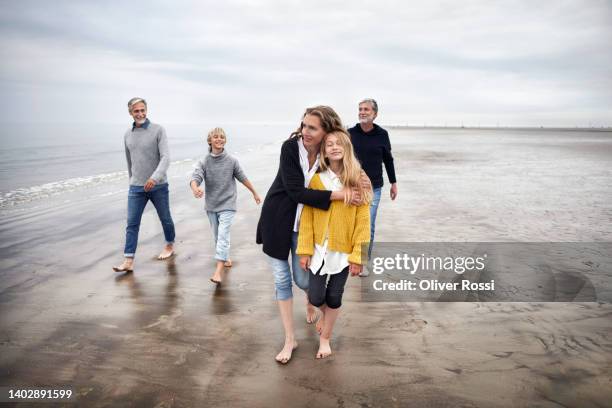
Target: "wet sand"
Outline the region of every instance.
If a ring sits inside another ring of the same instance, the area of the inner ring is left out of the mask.
[[[121,260],[126,199],[124,194],[15,214],[1,219],[0,386],[71,386],[78,393],[78,406],[96,407],[291,406],[330,406],[607,407],[612,399],[612,305],[604,303],[361,303],[359,278],[349,278],[342,311],[332,341],[333,357],[320,361],[314,359],[318,343],[314,327],[305,323],[304,296],[295,289],[295,320],[299,346],[287,367],[273,361],[284,337],[273,295],[273,283],[265,257],[253,240],[259,211],[246,190],[239,186],[239,208],[232,231],[233,266],[218,289],[208,280],[214,267],[210,230],[200,202],[192,198],[187,183],[188,166],[172,170],[171,207],[177,230],[177,256],[163,263],[154,259],[162,247],[163,234],[151,205],[143,217],[135,274],[114,274],[109,267]],[[527,133],[501,133],[488,138],[477,132],[440,132],[396,131],[392,138],[399,182],[399,200],[390,202],[386,187],[378,218],[377,241],[612,241],[612,134],[534,137]],[[240,156],[241,163],[262,197],[276,172],[278,145]]]

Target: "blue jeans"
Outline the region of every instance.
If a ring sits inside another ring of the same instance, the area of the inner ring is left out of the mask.
[[[298,233],[293,231],[292,235],[291,258],[291,267],[288,260],[281,260],[268,256],[269,263],[273,270],[276,295],[276,300],[287,300],[293,298],[292,287],[292,269],[293,271],[293,279],[298,287],[305,291],[308,291],[309,273],[300,267],[299,257],[296,253],[298,237]]]
[[[381,197],[382,187],[373,189],[373,197],[372,201],[370,205],[370,224],[371,222],[370,228],[371,234],[370,239],[370,243],[368,251],[368,260],[371,259],[371,255],[374,243],[375,229],[375,224],[377,212],[379,204]]]
[[[138,240],[139,229],[143,212],[150,199],[154,205],[163,228],[165,239],[168,244],[173,244],[175,237],[175,230],[169,207],[169,192],[167,183],[155,185],[150,191],[145,192],[143,186],[130,186],[128,197],[128,210],[124,256],[132,258],[135,254]]]
[[[215,259],[219,261],[226,261],[229,259],[230,241],[230,229],[236,211],[232,210],[224,210],[219,212],[207,211],[208,218],[212,229],[215,242]]]

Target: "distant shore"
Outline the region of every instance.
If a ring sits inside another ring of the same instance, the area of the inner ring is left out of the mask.
[[[537,127],[497,126],[462,126],[452,125],[448,126],[438,125],[407,125],[389,124],[382,127],[393,129],[404,129],[408,130],[413,129],[424,129],[435,130],[439,129],[452,130],[516,130],[520,131],[523,130],[530,131],[528,130],[557,131],[575,131],[598,132],[612,132],[612,127],[551,127],[541,126]]]

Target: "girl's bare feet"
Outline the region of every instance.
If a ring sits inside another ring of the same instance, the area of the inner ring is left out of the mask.
[[[319,349],[316,355],[316,359],[322,359],[327,357],[331,355],[332,353],[330,345],[330,339],[322,336],[320,336],[320,344]]]
[[[321,316],[319,319],[316,324],[316,329],[317,333],[321,334],[324,326],[325,320],[325,315],[323,312]]]
[[[164,248],[160,254],[157,259],[160,260],[165,260],[169,258],[174,255],[173,246],[172,244],[167,244]]]
[[[277,356],[275,357],[276,361],[282,364],[287,364],[290,360],[292,356],[292,352],[298,347],[298,343],[293,339],[286,339],[283,349],[279,352]]]

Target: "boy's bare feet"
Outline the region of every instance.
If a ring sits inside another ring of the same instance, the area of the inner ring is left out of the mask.
[[[316,359],[322,359],[327,357],[331,355],[332,353],[330,345],[330,339],[322,336],[320,336],[320,344],[319,349],[316,355]]]
[[[160,260],[165,260],[169,258],[174,255],[173,246],[172,244],[167,244],[164,248],[162,252],[160,254],[157,259]]]
[[[213,275],[210,279],[213,283],[220,284],[222,281],[222,274],[224,265],[224,261],[217,261],[215,271]]]
[[[276,361],[282,364],[287,364],[290,360],[292,356],[292,352],[298,347],[298,343],[294,340],[286,339],[285,342],[283,349],[279,352],[277,356],[275,357]]]
[[[307,304],[307,309],[306,322],[309,324],[315,323],[319,317],[319,314],[317,310],[309,301]]]
[[[125,258],[123,263],[121,265],[112,267],[113,271],[118,272],[133,272],[133,258]]]

